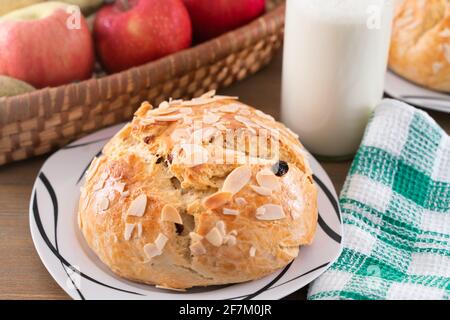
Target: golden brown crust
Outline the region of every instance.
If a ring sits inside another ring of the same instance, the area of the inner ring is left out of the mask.
[[[297,138],[281,124],[262,113],[231,98],[208,96],[192,102],[174,102],[168,107],[166,103],[154,110],[147,102],[141,106],[132,122],[128,124],[105,146],[102,156],[94,161],[87,173],[79,205],[79,226],[88,244],[104,263],[120,276],[136,281],[173,288],[181,288],[242,282],[263,277],[286,265],[297,256],[299,246],[311,243],[317,225],[317,190],[313,183],[310,169]],[[278,161],[276,151],[279,145],[279,160],[285,160],[289,166],[287,173],[280,177],[273,175],[273,165]],[[227,139],[221,140],[224,128],[236,133],[244,140],[234,147]],[[251,151],[256,142],[251,137],[262,137],[268,144],[266,153],[261,147]],[[207,159],[187,159],[189,147],[197,155],[207,153]],[[226,197],[217,196],[218,202],[204,202],[205,198],[222,190]],[[203,125],[201,141],[195,140],[198,121]],[[170,205],[165,215],[166,222],[161,220],[161,211],[166,205]],[[169,220],[180,221],[176,211],[184,222],[182,227]],[[230,161],[220,156],[220,150],[235,161]],[[235,181],[229,178],[232,171],[235,175]],[[273,214],[283,215],[274,218]]]
[[[394,21],[392,41],[391,45],[389,66],[393,71],[411,81],[429,88],[445,92],[450,92],[450,0],[405,0],[398,8]]]

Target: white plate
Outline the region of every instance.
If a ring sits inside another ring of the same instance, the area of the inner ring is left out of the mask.
[[[83,182],[84,173],[94,156],[98,155],[104,144],[124,125],[118,125],[92,134],[58,151],[48,159],[40,171],[33,189],[30,206],[30,226],[34,244],[44,264],[57,283],[74,299],[150,299],[159,300],[168,299],[172,300],[183,299],[279,299],[300,289],[322,274],[331,263],[336,260],[341,251],[342,223],[336,194],[330,179],[316,160],[310,156],[310,160],[315,176],[315,180],[320,188],[319,197],[319,227],[312,245],[302,247],[298,258],[285,268],[260,280],[240,284],[202,288],[189,290],[185,293],[161,290],[151,286],[134,283],[123,279],[112,273],[87,246],[77,226],[76,215],[80,186]]]
[[[448,94],[430,90],[419,86],[412,83],[399,76],[391,71],[388,71],[386,75],[385,84],[385,93],[395,99],[403,101],[409,104],[420,108],[443,112],[450,113],[450,95]]]

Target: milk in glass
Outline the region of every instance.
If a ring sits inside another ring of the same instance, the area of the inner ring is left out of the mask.
[[[314,154],[333,158],[350,156],[357,150],[370,115],[382,97],[388,56],[394,5],[390,0],[287,0],[283,72],[282,99],[282,119],[288,126],[299,134],[302,142]]]

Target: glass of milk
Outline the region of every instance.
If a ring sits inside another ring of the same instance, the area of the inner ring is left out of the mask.
[[[391,32],[394,4],[389,0],[287,0],[283,70],[282,101],[282,120],[292,129],[298,133],[302,142],[310,152],[322,157],[334,159],[351,157],[359,147],[365,127],[374,108],[382,98]]]

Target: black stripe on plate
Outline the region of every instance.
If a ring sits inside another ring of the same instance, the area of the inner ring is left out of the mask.
[[[56,250],[57,249],[58,250],[57,230],[58,220],[58,211],[59,211],[57,198],[54,190],[45,174],[42,172],[39,173],[39,178],[42,182],[47,190],[50,196],[52,202],[54,214],[54,232],[55,238],[54,236]]]
[[[269,291],[276,288],[284,285],[291,282],[296,280],[313,272],[323,268],[329,265],[330,263],[331,262],[327,262],[308,271],[291,279],[272,287],[269,288],[265,291]],[[230,300],[234,300],[247,297],[247,295],[242,295],[244,296],[240,296],[229,299]]]
[[[52,203],[53,207],[54,219],[54,239],[56,251],[59,253],[58,239],[57,235],[58,215],[58,203],[57,199],[56,194],[48,179],[43,172],[40,172],[39,177],[39,178],[42,182],[46,188],[50,196]],[[71,276],[69,274],[66,268],[62,262],[60,261],[61,265],[67,276],[70,280],[73,286],[82,300],[86,300],[81,292],[80,288],[78,288]]]
[[[322,181],[316,175],[312,175],[314,180],[324,192],[327,197],[331,203],[334,209],[335,213],[338,218],[339,222],[343,222],[341,220],[339,205],[337,200],[333,195],[332,193]]]
[[[328,225],[323,219],[319,212],[318,219],[318,223],[319,225],[326,234],[332,239],[338,243],[341,243],[342,239],[341,235],[340,235],[333,230]]]
[[[276,278],[275,277],[272,281],[262,288],[244,298],[243,300],[250,300],[254,298],[267,290],[273,285],[280,279],[281,279],[291,266],[293,262],[292,260],[279,274]]]
[[[302,277],[311,273],[327,266],[331,263],[329,262],[327,262],[306,272],[287,281],[277,285],[269,289],[270,290],[286,284],[290,282],[294,281]]]
[[[37,191],[35,191],[33,199],[33,212],[35,221],[42,238],[44,239],[44,241],[53,253],[58,259],[63,267],[64,270],[66,274],[69,278],[74,286],[74,287],[82,300],[86,300],[85,299],[83,295],[70,276],[64,266],[68,266],[73,268],[59,253],[53,246],[47,236],[41,222],[40,217],[39,211],[37,203]]]

